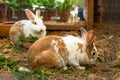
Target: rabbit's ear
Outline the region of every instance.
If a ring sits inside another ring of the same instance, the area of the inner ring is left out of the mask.
[[[39,17],[40,17],[40,13],[41,13],[39,9],[37,9],[36,12],[36,16]]]
[[[34,15],[33,12],[28,9],[25,9],[26,16],[27,16],[29,20],[33,20],[34,19]]]
[[[86,30],[86,28],[85,30],[82,26],[80,30],[81,30],[82,39],[85,40],[86,40],[88,32]]]
[[[88,31],[87,40],[87,42],[88,46],[89,45],[93,43],[95,35],[94,36],[94,32],[95,31],[92,30]]]

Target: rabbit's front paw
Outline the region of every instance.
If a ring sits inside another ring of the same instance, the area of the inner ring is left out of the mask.
[[[66,70],[64,71],[68,70],[68,68],[66,65],[64,68],[63,66],[63,70]]]
[[[75,67],[79,70],[85,70],[85,67],[79,66]]]

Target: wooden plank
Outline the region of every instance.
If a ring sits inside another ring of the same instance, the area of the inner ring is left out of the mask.
[[[57,25],[45,25],[47,26],[47,30],[79,30],[81,26],[77,26],[73,25],[75,26],[67,25],[61,25],[63,26]]]
[[[10,25],[8,25],[0,24],[0,37],[5,37],[9,35],[9,30],[12,24]]]
[[[94,23],[94,0],[87,0],[88,8],[88,24],[87,22],[88,28],[90,27],[93,27]]]
[[[44,22],[45,26],[46,24],[47,30],[80,30],[80,28],[85,26],[87,24],[85,22],[81,22],[71,23],[63,23],[49,22]],[[14,22],[10,23],[10,22],[6,23],[0,23],[0,36],[5,37],[3,36],[8,36],[10,27],[12,26]]]
[[[85,21],[79,21],[81,22],[69,23],[65,23],[59,22],[61,23],[57,22],[59,23],[53,22],[45,22],[45,24],[47,28],[47,30],[80,30],[80,28],[85,26],[86,25]]]

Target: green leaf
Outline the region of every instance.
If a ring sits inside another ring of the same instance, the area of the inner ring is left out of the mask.
[[[63,77],[68,78],[69,76],[69,74],[63,74]]]
[[[4,61],[5,59],[5,57],[4,56],[0,56],[0,61]]]
[[[33,35],[29,35],[29,37],[24,37],[26,36],[22,35],[19,37],[21,43],[22,42],[34,42],[39,38],[36,37],[31,36]]]
[[[4,64],[5,63],[0,61],[0,66],[1,68]]]
[[[8,43],[5,47],[8,49],[12,48],[11,47],[10,43],[9,45]]]
[[[7,59],[7,66],[9,66],[9,67],[14,65],[15,63],[16,65],[16,61],[15,61],[11,59]]]

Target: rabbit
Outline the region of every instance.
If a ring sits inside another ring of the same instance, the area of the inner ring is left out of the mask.
[[[67,65],[72,65],[78,69],[79,70],[84,70],[85,68],[86,67],[80,65],[83,64],[94,64],[96,60],[98,55],[97,50],[97,49],[94,43],[94,39],[95,35],[93,30],[91,30],[87,32],[86,29],[82,28],[81,29],[81,37],[70,35],[65,36],[49,35],[42,38],[41,38],[34,43],[32,45],[27,52],[27,59],[29,66],[30,69],[32,70],[36,68],[62,68],[66,70],[67,69]]]
[[[40,38],[46,36],[46,27],[43,23],[42,19],[40,19],[40,10],[36,10],[36,15],[30,10],[29,9],[25,9],[25,13],[29,20],[21,20],[14,23],[11,27],[9,31],[9,35],[10,39],[13,44],[17,44],[17,43],[19,40],[20,35],[24,35],[25,37],[29,37],[31,35],[34,37]]]

